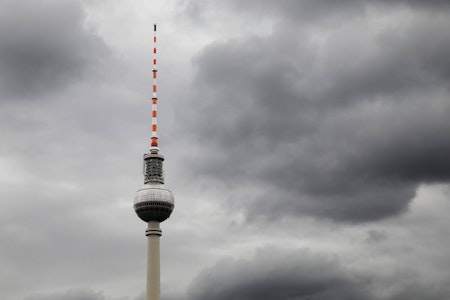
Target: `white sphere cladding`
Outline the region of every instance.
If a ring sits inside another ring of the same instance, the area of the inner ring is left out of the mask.
[[[174,197],[171,191],[167,189],[161,184],[146,184],[139,190],[138,190],[134,199],[134,208],[136,213],[142,220],[146,222],[155,221],[161,222],[169,218],[174,208]]]
[[[172,192],[164,187],[162,184],[146,184],[139,190],[138,190],[134,199],[134,205],[141,202],[154,201],[161,201],[170,203],[174,206],[174,197]]]

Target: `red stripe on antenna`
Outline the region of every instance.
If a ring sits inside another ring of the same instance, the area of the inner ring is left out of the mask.
[[[157,64],[156,55],[157,51],[156,44],[157,40],[156,33],[156,24],[154,24],[154,34],[153,41],[154,45],[153,52],[154,56],[153,61],[153,86],[152,109],[152,126],[151,145],[150,152],[154,154],[157,154],[159,150],[157,140],[158,142],[157,129],[157,87],[156,83],[157,75],[157,70],[156,66]]]

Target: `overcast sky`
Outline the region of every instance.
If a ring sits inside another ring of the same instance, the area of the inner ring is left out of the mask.
[[[165,156],[166,185],[175,193],[175,211],[162,225],[161,254],[161,287],[163,300],[313,300],[349,299],[357,300],[450,299],[450,186],[450,0],[385,0],[248,0],[244,1],[120,0],[0,0],[0,298],[10,300],[143,300],[145,291],[146,225],[133,213],[133,195],[143,185],[142,156],[150,147],[153,22],[158,24],[158,79],[160,152]]]

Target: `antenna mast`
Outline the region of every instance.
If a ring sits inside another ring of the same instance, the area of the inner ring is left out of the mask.
[[[150,153],[155,154],[157,154],[159,150],[158,146],[157,123],[157,88],[156,84],[157,76],[157,66],[156,68],[157,62],[156,57],[157,51],[156,44],[157,40],[156,33],[156,24],[154,24],[154,36],[153,41],[154,45],[153,52],[154,56],[153,61],[153,71],[152,69],[153,77],[153,83],[152,106],[152,129],[151,142]]]

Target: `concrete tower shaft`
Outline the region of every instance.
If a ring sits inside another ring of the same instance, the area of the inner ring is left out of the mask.
[[[146,291],[147,300],[160,300],[160,237],[162,233],[159,227],[160,223],[158,222],[148,222],[148,228],[146,231],[146,235],[148,238],[148,251],[147,255],[148,259],[147,266],[147,278]]]

